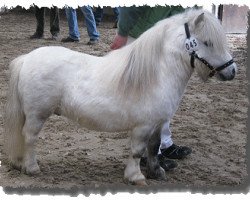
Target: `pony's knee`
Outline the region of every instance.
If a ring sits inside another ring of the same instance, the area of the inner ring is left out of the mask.
[[[152,126],[145,126],[141,127],[138,127],[134,129],[132,134],[131,141],[131,147],[132,155],[139,158],[143,155],[146,149],[150,136],[151,130],[152,130]]]
[[[144,154],[146,150],[146,145],[144,146],[145,145],[138,147],[136,147],[132,148],[132,155],[133,159],[140,159]]]

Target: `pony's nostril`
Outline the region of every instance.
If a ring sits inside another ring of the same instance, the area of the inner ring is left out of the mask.
[[[234,68],[232,71],[232,75],[235,76],[235,72],[236,72]]]

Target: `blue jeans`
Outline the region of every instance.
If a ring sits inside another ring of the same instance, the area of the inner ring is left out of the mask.
[[[119,8],[118,7],[114,7],[113,10],[115,16],[115,20],[118,21],[119,13]]]
[[[96,27],[95,19],[93,14],[92,9],[90,6],[84,6],[79,8],[81,9],[81,10],[84,15],[88,34],[91,40],[98,40],[100,35],[99,34]],[[79,40],[80,38],[80,33],[78,27],[77,17],[76,10],[72,8],[66,8],[65,10],[69,28],[69,37],[75,40]]]

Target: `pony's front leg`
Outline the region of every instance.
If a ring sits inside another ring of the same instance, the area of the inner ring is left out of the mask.
[[[159,148],[161,143],[161,125],[158,125],[154,130],[149,140],[147,150],[148,150],[147,167],[147,177],[150,178],[157,179],[161,179],[166,180],[165,171],[162,167],[161,169],[159,162],[158,157]]]
[[[151,131],[152,131],[152,126],[144,126],[140,127],[137,127],[133,129],[131,136],[131,152],[125,171],[125,176],[124,174],[125,179],[129,181],[131,183],[137,185],[147,185],[145,179],[146,181],[145,176],[141,173],[140,166],[140,160],[144,153],[147,146]]]

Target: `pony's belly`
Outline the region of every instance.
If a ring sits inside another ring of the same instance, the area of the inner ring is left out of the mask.
[[[106,124],[108,123],[103,124],[99,123],[95,123],[95,122],[84,119],[85,120],[79,120],[78,122],[81,126],[86,128],[90,130],[98,131],[103,132],[101,131],[108,132],[114,132],[127,131],[132,129],[132,127],[124,126],[122,126],[118,124]]]
[[[84,127],[90,130],[99,131],[110,132],[123,131],[127,131],[132,129],[133,127],[132,125],[121,123],[114,122],[113,120],[104,120],[106,121],[96,120],[96,121],[92,119],[82,118],[78,118],[77,122],[83,127]]]
[[[106,112],[100,113],[92,112],[84,110],[78,110],[78,112],[73,111],[72,109],[71,113],[69,108],[66,110],[69,112],[62,112],[62,115],[76,122],[81,126],[90,130],[99,131],[109,132],[122,131],[127,131],[132,129],[136,125],[134,120],[129,120],[123,116],[119,115],[121,114],[120,112],[114,113],[110,113]],[[99,109],[94,109],[91,111],[95,111]]]

